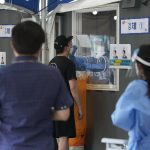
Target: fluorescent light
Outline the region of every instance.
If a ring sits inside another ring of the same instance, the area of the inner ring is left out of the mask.
[[[114,16],[114,20],[117,20],[117,16]]]
[[[95,10],[92,12],[93,15],[97,15],[98,12]]]

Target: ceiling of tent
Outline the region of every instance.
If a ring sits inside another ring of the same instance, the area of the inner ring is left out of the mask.
[[[48,0],[48,12],[49,12],[54,9],[60,4],[68,3],[75,0]]]

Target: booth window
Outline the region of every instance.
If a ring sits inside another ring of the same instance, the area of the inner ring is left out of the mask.
[[[119,70],[117,69],[110,68],[109,63],[109,52],[110,44],[119,44],[119,4],[109,4],[111,5],[106,5],[102,7],[93,8],[89,9],[85,9],[78,11],[73,12],[72,15],[72,32],[74,37],[75,37],[73,42],[77,47],[77,49],[74,49],[71,58],[76,64],[77,71],[79,76],[86,72],[87,78],[87,89],[90,90],[106,90],[115,91],[119,90]],[[97,13],[93,14],[92,11],[97,11]]]

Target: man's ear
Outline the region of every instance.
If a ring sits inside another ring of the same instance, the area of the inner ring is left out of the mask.
[[[12,41],[10,41],[10,43],[11,49],[12,49],[15,56],[19,56],[18,55],[15,49]]]
[[[13,53],[16,57],[21,55],[16,51],[16,50],[12,41],[10,41],[10,43]]]
[[[42,55],[42,46],[35,55],[36,56],[38,57]]]
[[[68,45],[67,44],[64,48],[64,52],[65,51],[68,49]]]

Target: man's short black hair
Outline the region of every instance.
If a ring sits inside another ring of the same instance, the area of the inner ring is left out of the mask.
[[[59,54],[63,52],[65,47],[66,46],[67,46],[69,42],[73,39],[73,36],[65,37],[67,36],[61,35],[59,36],[57,36],[54,42],[54,47],[56,51],[56,54]]]
[[[12,30],[12,43],[17,53],[18,52],[20,54],[34,54],[38,52],[42,45],[45,41],[45,34],[41,26],[38,24],[32,21],[27,21],[20,23],[15,26]]]

